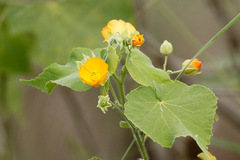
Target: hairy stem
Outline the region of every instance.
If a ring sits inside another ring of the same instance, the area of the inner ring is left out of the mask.
[[[126,121],[129,125],[130,126],[133,133],[135,139],[138,145],[140,153],[141,153],[142,158],[144,158],[144,160],[149,160],[148,154],[141,136],[138,131],[138,130],[130,120],[126,117],[124,113],[120,108],[124,108],[124,105],[126,101],[125,96],[124,89],[124,85],[125,77],[127,72],[126,68],[123,68],[122,71],[121,80],[118,78],[116,74],[113,74],[114,77],[118,84],[120,90],[120,94],[122,102],[122,105],[120,107],[112,102],[111,103],[121,114]]]
[[[114,90],[112,86],[111,82],[108,83],[110,83],[109,88],[110,86],[110,90],[116,102],[119,103],[118,99]]]
[[[123,117],[125,120],[129,125],[130,126],[133,133],[135,139],[137,143],[141,154],[144,159],[145,160],[149,160],[147,152],[145,146],[142,141],[142,139],[140,135],[137,130],[137,128],[133,125],[131,121],[129,120],[128,119],[120,108],[119,106],[112,102],[110,102],[119,112]]]

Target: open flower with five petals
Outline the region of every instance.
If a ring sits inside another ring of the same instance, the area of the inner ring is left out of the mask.
[[[92,57],[94,58],[89,58],[81,67],[78,71],[79,76],[80,76],[82,81],[87,84],[92,86],[96,86],[96,87],[104,83],[106,79],[108,71],[108,64],[102,59],[98,57]]]

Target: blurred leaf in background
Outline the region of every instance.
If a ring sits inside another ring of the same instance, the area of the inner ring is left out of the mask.
[[[17,79],[16,75],[24,73],[28,73],[31,71],[29,53],[34,43],[34,34],[28,31],[15,34],[11,33],[9,29],[8,19],[5,18],[5,12],[8,6],[6,3],[0,3],[0,70],[1,98],[1,108],[4,113],[14,113],[14,115],[21,113],[21,109],[19,108],[21,101],[20,94],[21,96],[21,90],[19,85]]]
[[[82,1],[74,0],[53,1],[30,3],[23,3],[19,0],[15,0],[15,3],[11,3],[7,10],[7,18],[9,19],[10,25],[15,27],[10,28],[13,33],[17,33],[26,31],[33,30],[37,37],[37,44],[33,51],[32,56],[33,62],[41,66],[46,66],[53,62],[65,63],[69,55],[71,49],[79,46],[84,47],[95,48],[103,46],[103,39],[101,34],[101,30],[110,19],[123,19],[127,21],[128,19],[132,18],[133,12],[131,1],[127,0],[118,1],[106,0],[80,0]]]
[[[1,24],[0,35],[0,72],[19,74],[24,73],[28,73],[32,70],[31,64],[42,67],[54,62],[65,63],[72,48],[80,46],[92,48],[101,47],[103,46],[103,39],[101,33],[102,27],[111,19],[122,19],[127,20],[133,17],[133,8],[131,2],[127,0],[119,1],[104,0],[100,1],[96,0],[80,0],[45,1],[15,0],[2,0],[1,11],[2,14],[0,24]],[[19,83],[13,80],[19,77],[11,77],[14,78],[7,83],[16,83],[14,84],[9,84],[13,89],[13,86],[20,88]],[[16,93],[12,94],[10,93],[7,95],[15,95]],[[8,99],[17,99],[9,97]]]

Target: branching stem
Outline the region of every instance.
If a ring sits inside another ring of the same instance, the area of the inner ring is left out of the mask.
[[[110,102],[119,112],[123,117],[129,125],[130,126],[134,136],[134,138],[137,143],[141,154],[143,159],[145,160],[149,160],[149,159],[146,148],[145,149],[144,141],[142,141],[142,138],[138,130],[130,120],[126,117],[124,113],[121,109],[122,108],[124,108],[124,105],[126,101],[125,97],[124,88],[124,84],[125,78],[127,71],[127,70],[124,65],[122,70],[121,79],[121,81],[116,74],[113,74],[113,76],[117,82],[120,90],[120,97],[121,95],[122,104],[116,104],[112,102]]]

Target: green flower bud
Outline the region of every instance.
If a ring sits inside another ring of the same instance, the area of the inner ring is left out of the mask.
[[[119,52],[122,51],[123,47],[124,47],[123,42],[123,38],[120,33],[118,33],[114,35],[109,39],[108,43],[109,45],[114,47],[118,53]]]
[[[109,103],[110,100],[109,95],[103,96],[104,95],[100,95],[99,97],[98,95],[98,100],[99,98],[97,107],[101,109],[104,114],[107,113],[105,112],[109,110],[107,108],[112,106],[110,102]]]
[[[173,47],[171,43],[166,40],[165,40],[161,46],[160,47],[160,53],[161,53],[166,56],[172,53],[173,51]]]

